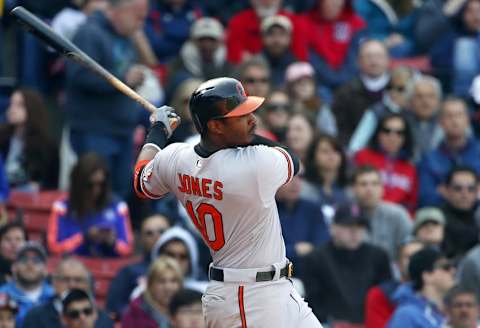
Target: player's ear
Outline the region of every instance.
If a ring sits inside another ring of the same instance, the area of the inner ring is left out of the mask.
[[[220,120],[209,120],[207,123],[208,131],[214,134],[223,134],[224,132],[224,125],[222,121]]]

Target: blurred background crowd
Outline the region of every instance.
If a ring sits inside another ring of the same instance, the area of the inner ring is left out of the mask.
[[[0,283],[0,327],[203,327],[200,299],[206,286],[210,254],[182,206],[170,195],[156,201],[140,201],[133,196],[131,179],[134,161],[148,129],[148,112],[90,71],[60,56],[20,28],[7,13],[21,4],[158,107],[165,104],[175,107],[183,122],[169,141],[195,143],[199,140],[188,111],[189,96],[203,80],[230,75],[240,80],[249,95],[267,98],[258,113],[258,133],[289,146],[303,161],[302,173],[278,191],[276,197],[288,257],[296,266],[295,284],[326,328],[438,327],[469,328],[478,327],[480,287],[480,0],[35,0],[0,0]]]

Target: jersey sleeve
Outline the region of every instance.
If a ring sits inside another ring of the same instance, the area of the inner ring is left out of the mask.
[[[257,170],[257,179],[259,183],[259,189],[267,194],[274,193],[283,185],[291,181],[294,175],[294,164],[291,157],[287,151],[280,147],[255,146],[255,163]]]
[[[174,175],[172,174],[175,150],[174,144],[158,152],[154,158],[146,164],[140,174],[139,181],[139,189],[144,196],[151,199],[158,199],[162,197],[170,191],[169,187],[170,181]]]

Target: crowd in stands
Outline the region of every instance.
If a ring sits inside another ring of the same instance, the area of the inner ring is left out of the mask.
[[[27,8],[157,107],[166,104],[174,107],[183,120],[168,142],[198,143],[199,139],[188,110],[190,94],[205,80],[228,75],[240,79],[248,95],[266,98],[257,114],[257,133],[288,146],[302,160],[302,172],[277,192],[276,200],[288,258],[295,264],[295,284],[325,328],[386,328],[467,328],[480,327],[480,0],[76,0],[0,0],[0,327],[154,327],[169,328],[204,327],[200,298],[207,285],[210,252],[184,209],[171,195],[155,201],[138,200],[132,193],[133,164],[149,127],[148,112],[98,75],[74,61],[62,57],[20,28],[7,13],[18,4]],[[40,195],[51,192],[59,196],[42,206],[50,208],[40,219],[40,234],[32,234],[27,204],[20,206],[12,200],[19,195]],[[125,260],[104,277],[100,266]]]

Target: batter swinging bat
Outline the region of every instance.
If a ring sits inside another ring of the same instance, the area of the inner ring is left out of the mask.
[[[20,5],[11,10],[11,13],[23,27],[64,56],[73,60],[94,72],[102,77],[111,84],[118,90],[127,96],[141,104],[144,108],[153,113],[156,109],[156,107],[104,68],[67,39],[58,34],[36,16]],[[172,127],[178,123],[178,119],[172,118],[169,123]]]

